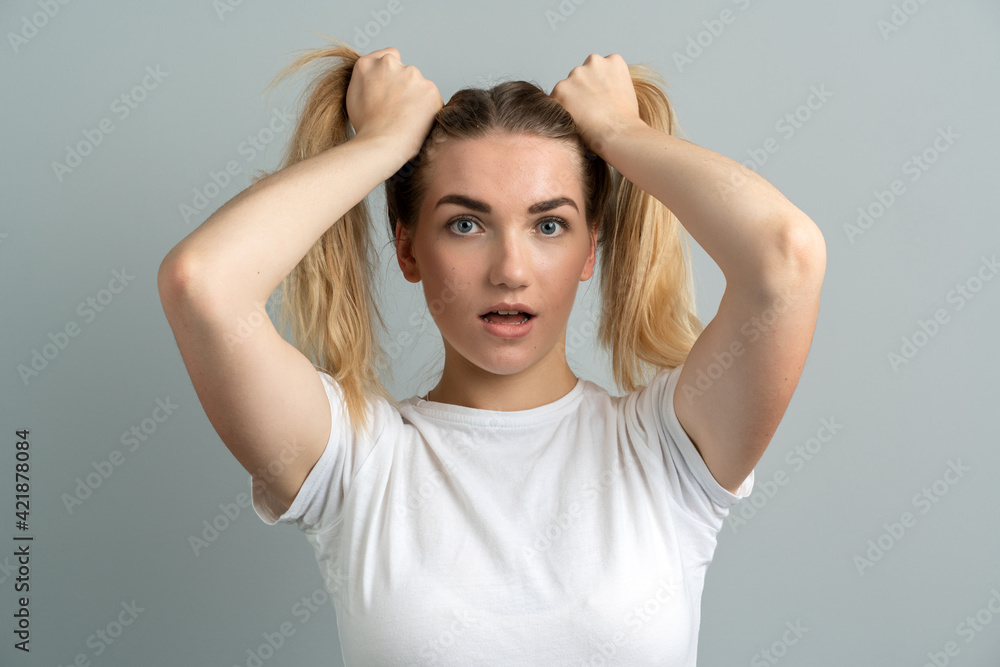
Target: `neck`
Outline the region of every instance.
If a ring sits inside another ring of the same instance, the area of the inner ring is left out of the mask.
[[[500,375],[485,371],[463,359],[458,363],[449,364],[446,357],[445,369],[437,386],[427,393],[426,400],[486,410],[505,411],[515,411],[531,409],[552,403],[569,393],[579,381],[566,363],[565,358],[547,363],[543,360],[532,367],[514,374]]]

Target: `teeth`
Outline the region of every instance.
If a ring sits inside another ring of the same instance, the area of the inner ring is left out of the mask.
[[[520,311],[493,311],[490,313],[488,313],[482,316],[487,322],[490,322],[489,315],[492,314],[504,315],[519,314],[524,314],[524,319],[520,322],[515,324],[523,324],[528,321],[529,317],[526,313],[520,313]]]

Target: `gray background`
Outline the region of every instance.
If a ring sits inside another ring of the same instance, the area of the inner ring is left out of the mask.
[[[753,166],[817,223],[826,237],[828,263],[818,327],[798,389],[757,471],[755,493],[722,531],[704,592],[699,656],[701,665],[923,665],[954,641],[948,665],[1000,665],[1000,599],[1000,520],[994,508],[999,452],[996,424],[1000,279],[977,282],[980,263],[1000,251],[996,202],[1000,7],[995,1],[798,3],[787,0],[563,3],[561,16],[558,2],[471,3],[400,0],[398,15],[387,14],[388,2],[243,2],[53,3],[48,18],[39,2],[6,2],[0,12],[4,101],[0,278],[3,284],[0,524],[1,664],[68,665],[81,653],[95,665],[241,665],[284,622],[296,630],[264,665],[341,664],[333,609],[328,600],[306,621],[294,605],[323,587],[311,548],[294,526],[265,527],[248,506],[197,556],[188,540],[249,489],[248,476],[222,444],[200,406],[159,303],[155,274],[165,252],[249,183],[252,170],[275,168],[289,131],[278,132],[262,152],[250,156],[243,142],[267,128],[277,109],[293,112],[300,79],[267,99],[262,89],[297,50],[325,45],[321,33],[348,41],[364,53],[392,44],[438,86],[446,100],[458,89],[502,77],[534,80],[547,91],[592,52],[652,64],[663,74],[688,140]],[[14,429],[31,430],[31,657],[13,650]],[[394,395],[404,397],[429,388],[441,342],[434,326],[398,356]],[[383,253],[392,336],[408,330],[409,313],[427,310],[419,286],[404,282],[390,252]],[[710,321],[725,287],[713,261],[693,243],[699,315]],[[617,394],[605,361],[589,340],[569,348],[574,369]],[[83,503],[68,511],[64,499],[117,448],[124,459]],[[241,172],[187,222],[179,211],[233,159]],[[74,321],[79,329],[37,375],[24,382],[17,369]],[[57,176],[54,166],[107,117],[114,127],[74,170]],[[867,230],[851,239],[845,229],[897,179],[905,188]],[[158,398],[179,407],[131,452],[120,435],[151,417]],[[143,610],[111,645],[88,640],[132,601]],[[97,297],[122,267],[135,278],[92,318],[78,304]],[[143,82],[147,66],[165,74],[124,119],[113,102]],[[581,330],[597,296],[594,280],[582,285],[569,328]],[[916,335],[918,354],[894,369],[888,359]],[[941,308],[948,320],[926,339],[917,332]],[[933,161],[916,181],[906,162],[923,154]],[[749,162],[770,137],[779,148],[762,164]],[[787,622],[808,629],[794,645],[782,643]],[[680,67],[674,57],[701,39],[701,54]],[[868,568],[857,564],[880,541],[887,550]],[[778,120],[798,112],[803,121],[790,137]],[[832,94],[823,104],[804,108],[814,86]],[[953,291],[960,284],[979,290],[960,306]],[[969,468],[951,484],[945,479],[950,463]],[[808,461],[794,453],[820,435]],[[830,439],[821,429],[824,419],[842,425]],[[947,127],[958,137],[949,145],[934,140]],[[371,196],[382,232],[381,191]],[[385,26],[374,23],[373,12],[392,16]],[[911,525],[890,532],[906,511]],[[980,631],[962,624],[979,613]],[[899,29],[883,34],[895,11]],[[10,33],[31,36],[15,47]],[[914,498],[926,488],[936,502]]]

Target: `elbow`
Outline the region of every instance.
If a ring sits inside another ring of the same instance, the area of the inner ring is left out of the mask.
[[[177,292],[179,287],[185,282],[185,276],[188,275],[190,270],[187,264],[183,264],[181,259],[176,252],[177,248],[175,247],[164,257],[159,266],[157,276],[157,287],[161,300]]]
[[[795,269],[803,280],[808,281],[818,286],[822,283],[825,275],[826,261],[826,248],[825,239],[819,227],[810,218],[806,218],[792,234],[792,240],[790,244],[792,255],[795,259]]]
[[[819,227],[808,217],[800,216],[784,226],[777,245],[776,259],[772,263],[771,275],[780,276],[781,283],[798,285],[803,288],[820,288],[824,278],[826,263],[826,249],[825,240]]]
[[[190,254],[180,253],[175,246],[164,258],[159,267],[157,275],[157,287],[162,306],[167,313],[175,304],[197,292],[196,286],[199,272]]]

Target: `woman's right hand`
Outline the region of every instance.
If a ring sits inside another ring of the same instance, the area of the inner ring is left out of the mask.
[[[395,47],[387,47],[359,57],[355,64],[346,95],[346,106],[349,119],[358,137],[389,137],[400,145],[408,160],[418,153],[433,124],[434,117],[444,104],[436,85],[423,77],[415,66],[402,64],[399,52]]]

